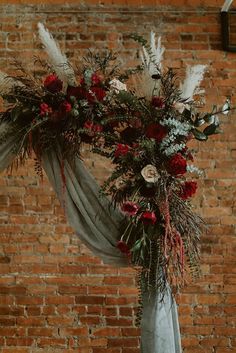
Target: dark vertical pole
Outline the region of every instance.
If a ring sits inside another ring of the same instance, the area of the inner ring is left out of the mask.
[[[228,12],[224,11],[222,12],[221,13],[221,28],[222,40],[222,44],[223,50],[226,50],[226,52],[229,48],[229,27]]]

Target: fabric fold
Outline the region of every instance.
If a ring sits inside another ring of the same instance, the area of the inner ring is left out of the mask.
[[[128,266],[128,259],[120,251],[116,246],[120,236],[122,222],[124,218],[120,212],[112,207],[108,199],[99,195],[99,187],[94,179],[87,170],[82,161],[78,157],[72,169],[68,161],[64,161],[64,173],[66,181],[64,186],[61,175],[61,159],[55,151],[51,151],[44,154],[42,160],[44,169],[61,203],[65,208],[65,212],[69,223],[75,230],[84,244],[96,255],[100,257],[105,264],[113,264],[117,266]]]

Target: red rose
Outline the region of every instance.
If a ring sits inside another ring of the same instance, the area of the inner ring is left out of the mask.
[[[129,256],[130,254],[130,250],[127,244],[123,241],[118,241],[117,246],[118,249],[123,253]]]
[[[158,123],[154,123],[149,125],[146,130],[146,136],[149,138],[154,138],[157,142],[161,142],[166,135],[167,133],[167,129],[165,127]]]
[[[101,82],[101,78],[95,73],[93,73],[91,77],[91,81],[93,85],[99,85]]]
[[[129,151],[130,147],[127,145],[121,144],[117,144],[116,150],[114,155],[116,159],[117,157],[118,159],[118,157],[126,155]]]
[[[61,109],[62,113],[69,113],[71,111],[72,107],[70,103],[66,101],[64,101],[60,106],[60,111]]]
[[[50,74],[52,75],[47,76],[45,80],[44,81],[44,86],[49,92],[53,93],[57,93],[61,91],[63,86],[63,82],[59,79],[58,78],[55,74]]]
[[[93,127],[93,131],[96,132],[102,132],[103,130],[103,126],[99,124],[94,124]]]
[[[44,115],[48,114],[52,113],[52,109],[48,104],[44,103],[43,103],[41,104],[40,105],[40,115],[42,116],[46,116]]]
[[[153,96],[151,102],[152,105],[157,108],[161,108],[161,109],[165,107],[165,104],[163,98],[158,96]]]
[[[92,121],[88,120],[84,123],[84,128],[89,130],[93,132],[102,132],[103,130],[103,126],[99,124],[94,124]]]
[[[143,212],[140,218],[140,219],[144,224],[149,225],[154,225],[156,223],[157,219],[157,218],[154,212],[148,211],[144,211],[146,212]]]
[[[179,195],[182,199],[186,199],[191,197],[196,193],[197,187],[197,182],[192,181],[188,181],[183,184],[182,189]]]
[[[178,153],[172,157],[168,162],[167,168],[168,172],[172,175],[178,175],[185,174],[187,170],[187,163],[184,157],[179,153]]]
[[[87,120],[84,124],[84,128],[90,130],[92,130],[93,124],[93,122],[89,120]]]
[[[125,213],[130,216],[132,216],[136,215],[139,209],[139,206],[136,204],[132,202],[126,201],[128,202],[124,202],[121,207],[121,210]]]

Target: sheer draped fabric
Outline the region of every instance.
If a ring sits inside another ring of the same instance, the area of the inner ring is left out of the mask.
[[[78,235],[81,240],[93,253],[101,258],[104,263],[116,266],[128,266],[127,257],[117,249],[116,244],[120,237],[120,228],[123,216],[118,210],[114,210],[110,205],[109,200],[99,195],[99,187],[94,179],[89,173],[81,160],[77,159],[73,168],[68,161],[64,161],[65,186],[63,184],[61,174],[61,170],[60,153],[53,151],[47,151],[42,158],[42,163],[49,180],[62,204],[65,209],[68,221]],[[143,314],[141,324],[141,353],[182,353],[181,345],[177,309],[175,301],[171,296],[170,290],[168,290],[162,299],[159,294],[150,297],[148,293],[143,293]],[[17,136],[13,135],[9,135],[7,139],[0,141],[0,171],[2,171],[10,165],[20,148],[23,137],[20,131]],[[11,127],[10,123],[4,122],[0,124],[0,134],[7,130],[11,131]]]

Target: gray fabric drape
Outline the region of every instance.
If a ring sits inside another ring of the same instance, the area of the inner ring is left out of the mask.
[[[111,264],[118,266],[128,266],[127,258],[115,247],[120,235],[120,225],[123,217],[118,210],[111,209],[107,198],[99,198],[99,187],[94,179],[86,169],[81,160],[77,159],[73,170],[66,160],[64,164],[64,172],[66,180],[65,188],[63,186],[61,172],[60,156],[54,151],[49,151],[43,157],[43,166],[48,177],[65,210],[69,224],[73,227],[83,243],[96,255],[100,257],[104,263]],[[176,303],[171,297],[170,291],[167,291],[162,301],[159,295],[150,298],[148,294],[143,294],[143,315],[141,325],[141,349],[142,353],[182,353],[181,349],[180,336]],[[0,141],[0,171],[2,171],[11,163],[14,158],[16,153],[12,152],[14,146],[14,151],[18,151],[22,137],[19,133],[18,137],[14,135],[8,137],[7,141]],[[10,123],[1,123],[0,128],[0,137],[2,132],[12,128]]]
[[[143,309],[141,325],[141,353],[182,353],[177,308],[175,301],[171,295],[170,289],[168,289],[163,297],[162,295],[151,296],[147,293],[143,294]]]
[[[94,254],[98,256],[107,264],[114,264],[118,266],[128,266],[127,258],[118,250],[116,246],[120,233],[120,225],[123,218],[121,214],[110,206],[108,199],[99,197],[99,187],[94,179],[86,169],[80,159],[76,159],[75,164],[72,169],[67,161],[64,162],[64,171],[66,182],[63,193],[63,186],[61,172],[61,166],[60,159],[56,153],[52,151],[44,155],[42,159],[44,169],[62,205],[64,205],[67,218],[69,223],[75,230],[81,239]]]

